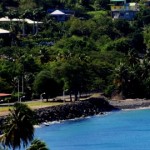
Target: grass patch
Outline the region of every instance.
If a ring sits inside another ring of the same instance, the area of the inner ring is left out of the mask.
[[[24,102],[31,108],[33,108],[38,107],[36,108],[40,107],[44,107],[55,106],[63,104],[64,103],[56,102],[45,102],[37,101],[31,102],[33,101],[29,102]]]
[[[102,10],[100,11],[92,11],[88,12],[88,15],[92,16],[94,18],[98,18],[102,16],[104,16],[108,13],[107,12]]]
[[[6,106],[4,107],[0,107],[0,116],[3,116],[8,114],[9,113],[9,109],[11,109],[11,106]]]
[[[60,102],[47,102],[35,101],[32,101],[28,102],[22,102],[26,104],[32,109],[40,108],[54,106],[61,105],[64,103]],[[0,116],[4,114],[4,113],[8,113],[10,111],[8,110],[12,108],[12,106],[3,106],[5,107],[0,107]]]
[[[0,112],[5,112],[10,111],[8,110],[12,107],[10,106],[6,106],[4,107],[0,107]]]

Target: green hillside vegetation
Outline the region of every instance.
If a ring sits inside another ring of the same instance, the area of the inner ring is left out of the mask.
[[[18,88],[18,80],[19,82],[19,89],[20,95],[25,95],[25,99],[28,100],[40,97],[41,93],[45,93],[44,97],[49,98],[61,95],[65,90],[65,94],[75,95],[75,100],[77,100],[77,95],[79,94],[91,92],[101,92],[108,96],[116,95],[118,94],[126,98],[150,98],[150,42],[149,34],[150,30],[149,24],[150,8],[146,7],[141,1],[140,9],[134,21],[118,20],[113,20],[111,17],[110,6],[110,0],[40,0],[36,1],[20,0],[4,0],[0,6],[0,17],[8,16],[10,19],[17,18],[27,18],[38,21],[42,21],[44,23],[38,25],[38,32],[35,32],[36,24],[30,25],[25,22],[21,23],[11,21],[4,23],[0,22],[0,28],[1,28],[11,31],[11,35],[9,36],[0,35],[0,92],[12,93],[12,100],[17,100]],[[49,9],[69,9],[75,11],[74,15],[68,21],[62,22],[57,21],[46,11]],[[23,26],[24,28],[25,34],[23,34]]]

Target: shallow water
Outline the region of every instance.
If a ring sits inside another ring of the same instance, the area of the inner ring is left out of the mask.
[[[150,109],[146,109],[144,110],[139,110],[111,112],[106,115],[96,116],[89,118],[82,119],[62,122],[63,123],[52,124],[49,126],[38,128],[36,130],[35,136],[40,139],[46,142],[47,146],[52,150],[149,150],[150,148]]]

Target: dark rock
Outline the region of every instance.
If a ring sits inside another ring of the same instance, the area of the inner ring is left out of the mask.
[[[89,98],[89,99],[82,101],[78,101],[70,103],[67,103],[63,105],[53,106],[52,107],[40,108],[36,110],[35,111],[35,119],[37,123],[41,123],[47,121],[57,121],[71,119],[77,118],[90,116],[98,114],[103,114],[103,112],[106,112],[114,110],[115,108],[111,105],[103,98]],[[0,117],[0,123],[1,125],[6,118],[6,116],[4,117]]]
[[[63,105],[49,107],[43,108],[36,110],[36,118],[38,121],[40,123],[46,120],[49,121],[54,121],[70,119],[83,117],[90,116],[98,114],[103,114],[103,112],[105,112],[110,111],[116,109],[108,103],[104,98],[90,98],[90,99],[83,101],[71,102],[73,103],[67,103]]]

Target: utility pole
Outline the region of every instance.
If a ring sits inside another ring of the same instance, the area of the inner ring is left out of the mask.
[[[22,95],[24,92],[24,79],[22,74]]]
[[[19,77],[18,79],[18,103],[20,100],[19,96],[20,98],[19,91],[20,93],[19,88]]]

